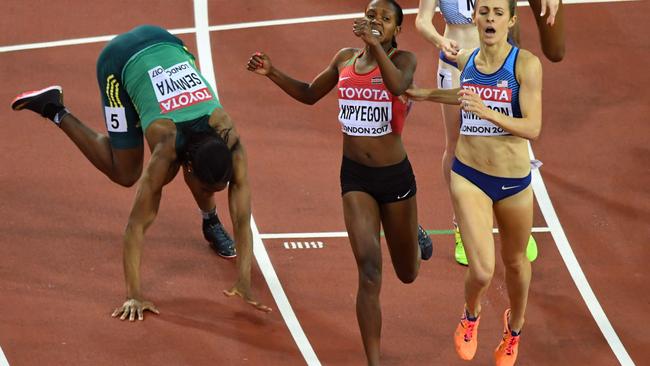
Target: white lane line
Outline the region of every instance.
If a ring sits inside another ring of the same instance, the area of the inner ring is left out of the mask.
[[[9,366],[9,363],[3,352],[1,346],[0,348],[0,366]]]
[[[283,25],[310,23],[328,21],[351,19],[363,16],[363,12],[354,13],[296,18],[251,22],[247,22],[219,25],[208,27],[209,31],[221,31]],[[117,35],[107,35],[105,36],[89,37],[46,42],[12,45],[0,47],[0,53],[45,48],[85,44],[107,42]],[[610,3],[640,1],[641,0],[567,0],[563,1],[563,5],[578,4],[603,3]],[[168,30],[173,34],[189,34],[197,31],[193,28],[179,28]],[[417,13],[417,8],[404,9],[404,14],[408,15]],[[528,6],[528,1],[519,1],[517,6]]]
[[[295,314],[283,289],[279,278],[274,270],[258,229],[252,216],[251,218],[251,227],[253,234],[253,248],[255,257],[277,305],[286,324],[290,332],[299,348],[302,355],[309,366],[320,366],[321,364],[305,334]]]
[[[210,34],[208,29],[209,25],[207,0],[194,0],[194,15],[196,34],[196,39],[198,52],[198,56],[201,72],[208,82],[212,84],[215,93],[218,100],[218,92],[212,57]]]
[[[309,238],[343,238],[348,237],[347,231],[341,231],[339,232],[321,232],[299,233],[272,233],[260,234],[260,239],[286,239]],[[531,232],[538,233],[551,232],[551,229],[547,227],[534,227]],[[498,233],[498,229],[494,228],[492,233]]]
[[[321,364],[316,355],[303,330],[294,312],[284,291],[264,246],[254,219],[251,214],[251,228],[253,236],[253,252],[262,273],[268,285],[274,299],[283,318],[301,353],[309,366],[320,366]],[[199,51],[199,60],[202,73],[208,82],[212,84],[216,94],[217,92],[217,86],[214,75],[210,40],[210,36],[208,28],[208,9],[207,0],[194,0],[194,8],[197,44]]]
[[[532,183],[534,193],[541,211],[551,231],[552,236],[570,274],[587,306],[601,331],[621,365],[630,366],[634,365],[634,363],[620,340],[589,284],[573,251],[555,211],[538,168],[532,171]],[[531,159],[535,159],[531,146],[529,145],[529,154]]]

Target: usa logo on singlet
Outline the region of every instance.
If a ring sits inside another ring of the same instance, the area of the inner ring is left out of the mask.
[[[205,101],[213,98],[208,88],[192,65],[187,61],[172,66],[166,69],[160,66],[150,69],[148,73],[162,113],[167,113]]]
[[[478,94],[485,105],[489,108],[510,117],[513,117],[512,100],[512,89],[503,87],[495,87],[482,85],[468,84],[464,84],[462,88],[470,90]],[[474,113],[461,110],[462,116],[461,134],[466,135],[493,136],[508,135],[509,133],[489,121],[479,118]]]

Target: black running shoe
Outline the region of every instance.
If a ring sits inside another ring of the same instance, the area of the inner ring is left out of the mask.
[[[210,244],[210,247],[220,256],[226,258],[232,258],[236,257],[236,253],[234,240],[229,235],[218,219],[204,219],[202,226],[204,237]]]
[[[25,109],[30,110],[40,115],[53,121],[58,125],[65,114],[69,113],[63,105],[63,94],[61,86],[50,86],[40,90],[28,91],[19,95],[12,101],[11,106],[12,109],[17,111]]]
[[[433,246],[432,241],[429,236],[426,232],[422,227],[423,226],[418,225],[418,244],[420,248],[421,256],[421,260],[427,260],[431,258],[433,253]]]

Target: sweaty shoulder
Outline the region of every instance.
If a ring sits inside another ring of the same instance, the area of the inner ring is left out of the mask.
[[[347,62],[354,57],[354,55],[360,50],[356,48],[347,47],[349,48],[344,48],[338,51],[334,57],[333,61],[333,65],[334,64],[340,68],[343,64]]]
[[[516,78],[520,81],[527,76],[541,75],[542,67],[539,58],[529,51],[524,49],[520,49],[519,54],[517,58],[515,69],[516,69]]]

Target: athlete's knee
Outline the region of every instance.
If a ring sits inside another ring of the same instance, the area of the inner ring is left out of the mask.
[[[547,59],[552,62],[558,62],[562,61],[565,55],[565,49],[564,45],[550,45],[546,46],[543,46],[543,52]]]
[[[142,171],[142,167],[137,168],[126,170],[114,170],[113,174],[109,176],[112,181],[120,185],[128,188],[134,185],[139,179],[141,175]]]
[[[136,174],[122,174],[124,175],[120,175],[112,177],[111,176],[111,180],[120,185],[124,187],[132,187],[138,180],[140,176],[140,174],[134,175]]]
[[[469,277],[472,282],[476,285],[483,288],[489,286],[493,277],[494,273],[494,268],[480,267],[478,268],[472,268],[469,273]]]
[[[523,252],[519,255],[506,257],[507,258],[503,258],[504,265],[506,272],[517,276],[525,272],[529,266],[530,268],[530,262],[526,256],[525,252]]]
[[[416,265],[412,267],[414,268],[410,268],[406,270],[397,270],[396,273],[399,279],[402,283],[408,284],[414,282],[418,275],[419,271],[419,265]]]
[[[377,261],[369,258],[365,258],[358,262],[359,279],[359,286],[366,290],[370,290],[379,291],[381,284],[382,275],[381,274],[381,264]]]

